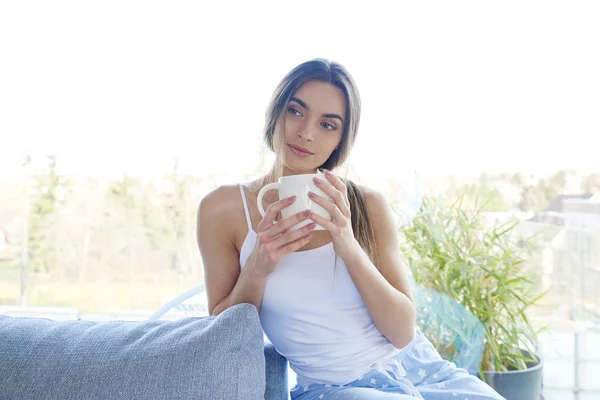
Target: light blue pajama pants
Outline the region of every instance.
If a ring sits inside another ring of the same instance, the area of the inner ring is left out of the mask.
[[[412,400],[416,399],[435,400],[505,400],[479,378],[469,374],[466,370],[456,367],[453,363],[443,360],[437,351],[421,332],[417,331],[415,339],[397,355],[392,358],[381,360],[373,364],[364,376],[350,383],[343,385],[333,385],[315,384],[307,386],[295,386],[291,391],[291,400],[363,400],[367,399],[376,400]]]

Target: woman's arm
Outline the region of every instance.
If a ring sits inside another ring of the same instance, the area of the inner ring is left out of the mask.
[[[332,201],[311,192],[308,197],[329,211],[332,219],[328,220],[316,214],[310,218],[330,232],[336,253],[344,260],[348,271],[366,306],[376,326],[389,341],[397,348],[403,348],[414,339],[416,322],[416,312],[410,292],[410,286],[406,270],[400,259],[399,246],[396,229],[390,208],[381,194],[365,189],[361,189],[373,227],[377,256],[377,268],[358,243],[352,230],[350,206],[346,185],[337,177],[325,169],[325,174],[330,184],[314,179],[315,184],[331,197]]]
[[[356,241],[354,251],[344,258],[349,273],[363,300],[376,326],[389,341],[397,348],[403,348],[414,338],[416,323],[416,310],[414,306],[408,276],[408,272],[401,260],[397,231],[391,209],[382,195],[364,188],[363,192],[374,232],[377,251],[377,268]]]
[[[295,198],[288,198],[277,201],[269,206],[265,215],[258,225],[256,243],[242,270],[240,266],[239,253],[235,245],[233,228],[238,223],[245,220],[238,187],[224,186],[212,192],[201,201],[198,212],[197,235],[199,248],[203,259],[205,283],[207,291],[209,313],[214,316],[234,305],[242,303],[250,303],[260,310],[267,276],[274,270],[279,262],[286,254],[296,251],[308,243],[314,223],[293,231],[288,231],[291,227],[306,219],[311,215],[300,212],[276,222],[276,216],[285,208],[293,204]]]
[[[197,239],[204,266],[204,278],[208,301],[208,310],[211,315],[217,315],[226,309],[236,304],[247,303],[254,304],[259,310],[261,302],[266,278],[253,274],[251,268],[240,271],[239,254],[233,242],[234,235],[232,229],[236,224],[236,217],[244,218],[238,214],[243,211],[241,201],[235,201],[236,191],[239,198],[239,189],[235,187],[223,186],[210,193],[201,201],[197,215]]]

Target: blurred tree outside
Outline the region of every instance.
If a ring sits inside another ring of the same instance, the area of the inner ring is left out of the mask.
[[[567,193],[572,194],[600,192],[600,173],[590,175],[581,180],[581,185],[572,184],[572,181],[579,181],[580,178],[572,178],[568,171],[557,171],[551,175],[535,178],[531,175],[520,173],[491,175],[483,174],[475,180],[462,180],[450,177],[447,190],[444,194],[448,206],[457,198],[464,199],[464,206],[471,207],[478,201],[485,202],[484,211],[491,212],[519,211],[526,212],[539,212],[547,208],[558,195]]]
[[[190,203],[192,190],[192,186],[198,183],[196,178],[190,175],[184,176],[180,173],[178,160],[174,160],[173,169],[169,175],[165,177],[165,181],[168,185],[162,196],[163,196],[161,203],[164,209],[163,215],[167,218],[167,223],[163,225],[163,233],[166,239],[160,243],[170,243],[171,263],[171,269],[181,274],[195,276],[198,271],[193,268],[193,255],[197,248],[191,245],[195,240],[195,224],[196,210],[195,203]]]
[[[45,172],[32,175],[33,184],[25,182],[29,187],[31,206],[28,214],[29,218],[28,229],[28,255],[30,271],[37,274],[50,274],[57,271],[61,249],[57,246],[55,240],[58,235],[58,229],[59,211],[65,200],[66,179],[57,173],[57,161],[55,156],[46,156]]]
[[[43,158],[43,165],[25,181],[21,180],[0,182],[0,224],[17,250],[18,259],[0,261],[0,303],[18,304],[20,296],[20,254],[25,247],[29,258],[25,281],[30,305],[58,306],[75,306],[87,312],[109,312],[116,308],[153,309],[202,280],[202,264],[196,241],[196,208],[201,198],[219,184],[216,175],[205,176],[183,173],[179,161],[174,160],[171,169],[160,178],[144,179],[125,174],[113,180],[60,174],[60,161],[55,155]],[[491,175],[485,174],[473,179],[447,176],[439,185],[445,189],[438,195],[449,204],[462,197],[466,208],[478,202],[484,203],[484,212],[533,211],[544,210],[556,195],[566,190],[571,178],[567,172],[560,171],[542,178],[520,173]],[[600,191],[600,172],[581,180],[581,191]],[[28,184],[28,201],[23,199],[23,183]],[[251,179],[259,173],[251,171],[246,178]],[[22,219],[29,207],[27,223]],[[24,241],[25,228],[28,232]]]
[[[600,173],[595,173],[591,174],[583,181],[582,186],[583,191],[589,193],[600,193]]]
[[[19,248],[28,247],[27,286],[29,305],[78,307],[87,312],[113,312],[115,308],[154,309],[174,296],[199,283],[202,276],[201,259],[195,243],[195,224],[196,208],[202,193],[212,189],[202,177],[181,174],[176,161],[171,172],[161,180],[145,180],[125,174],[113,180],[65,176],[59,173],[59,160],[54,155],[44,158],[44,167],[28,179],[29,210],[27,224],[19,222],[26,213],[0,213],[0,225],[10,230],[10,237],[19,239],[25,224],[28,230],[27,241],[12,240]],[[19,270],[20,260],[0,261],[0,303],[18,304],[20,291]],[[0,209],[19,210],[24,208],[22,197],[0,195]],[[3,187],[10,188],[6,193],[17,193],[24,182],[3,182]]]

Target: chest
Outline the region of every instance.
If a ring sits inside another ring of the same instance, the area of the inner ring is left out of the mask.
[[[327,244],[311,250],[291,254],[285,257],[267,279],[263,299],[263,305],[271,310],[275,308],[299,314],[319,312],[327,310],[362,306],[362,299],[342,259],[336,255],[331,244]]]
[[[301,252],[319,248],[331,242],[332,238],[328,231],[313,231],[311,240],[298,251]],[[248,206],[248,210],[254,232],[257,232],[258,226],[263,218],[258,211],[257,202],[257,197],[250,193],[246,192],[246,199]],[[240,251],[248,233],[247,222],[246,224],[245,218],[240,220],[237,231],[236,229],[235,242],[236,248]],[[269,199],[265,204],[265,209],[272,202],[277,199]],[[281,220],[281,215],[277,215],[277,220]]]

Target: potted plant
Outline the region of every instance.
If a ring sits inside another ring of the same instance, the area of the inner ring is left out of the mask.
[[[464,210],[461,199],[448,207],[431,197],[424,197],[420,213],[411,223],[400,230],[401,249],[411,270],[417,288],[416,301],[419,312],[419,326],[445,358],[479,375],[483,379],[507,400],[538,400],[540,395],[543,363],[536,351],[538,329],[529,322],[527,311],[542,297],[535,282],[535,270],[528,261],[534,260],[536,247],[532,238],[519,237],[518,220],[514,219],[500,223],[490,223],[483,210],[484,206],[475,204],[474,209]]]

